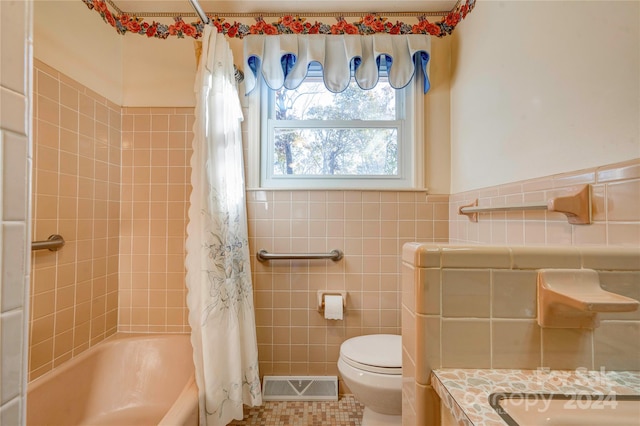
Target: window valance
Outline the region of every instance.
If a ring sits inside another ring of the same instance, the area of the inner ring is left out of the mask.
[[[251,35],[244,38],[244,54],[245,88],[246,94],[251,93],[255,88],[260,73],[268,86],[274,90],[283,87],[294,90],[306,78],[310,63],[317,62],[322,66],[325,86],[332,92],[340,92],[346,89],[353,74],[361,89],[372,89],[377,83],[382,64],[386,62],[389,82],[393,88],[403,88],[419,73],[424,79],[424,93],[429,90],[430,35],[421,34],[410,34],[402,35],[380,34],[366,35],[285,34],[281,35]]]

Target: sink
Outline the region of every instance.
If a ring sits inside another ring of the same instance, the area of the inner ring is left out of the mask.
[[[489,403],[505,422],[510,426],[536,426],[540,425],[549,426],[640,426],[640,395],[592,394],[583,393],[571,394],[523,393],[493,393],[489,395]]]

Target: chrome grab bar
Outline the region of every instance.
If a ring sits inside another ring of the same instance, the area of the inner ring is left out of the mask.
[[[341,260],[343,256],[343,252],[337,249],[332,250],[330,253],[305,253],[301,254],[289,253],[270,253],[263,249],[257,252],[257,260],[262,262],[272,260],[294,260],[317,259],[329,259],[335,261]]]
[[[60,235],[56,234],[51,234],[47,240],[41,241],[33,241],[31,244],[31,251],[48,249],[50,251],[56,251],[64,246],[65,242],[64,238]]]

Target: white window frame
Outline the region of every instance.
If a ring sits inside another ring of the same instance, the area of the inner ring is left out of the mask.
[[[261,77],[258,82],[261,90],[255,90],[246,98],[248,110],[247,119],[248,156],[247,161],[247,185],[249,189],[289,189],[293,190],[310,189],[419,190],[424,189],[424,140],[423,135],[424,105],[421,80],[413,78],[408,86],[398,90],[396,97],[397,107],[404,116],[398,128],[398,176],[392,176],[286,176],[277,176],[269,175],[272,171],[271,160],[267,144],[262,142],[273,125],[269,121],[267,110],[271,91]],[[354,127],[369,126],[381,126],[377,121],[354,121]],[[386,128],[389,122],[383,122]]]

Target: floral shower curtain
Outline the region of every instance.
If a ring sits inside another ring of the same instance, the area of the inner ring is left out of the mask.
[[[192,160],[192,191],[190,202],[186,260],[189,316],[196,374],[200,397],[200,425],[225,425],[233,419],[243,419],[243,404],[260,405],[261,400],[252,288],[249,258],[242,147],[240,123],[242,115],[234,73],[232,53],[224,36],[212,26],[205,26],[202,53],[196,78],[195,90],[197,99]]]

